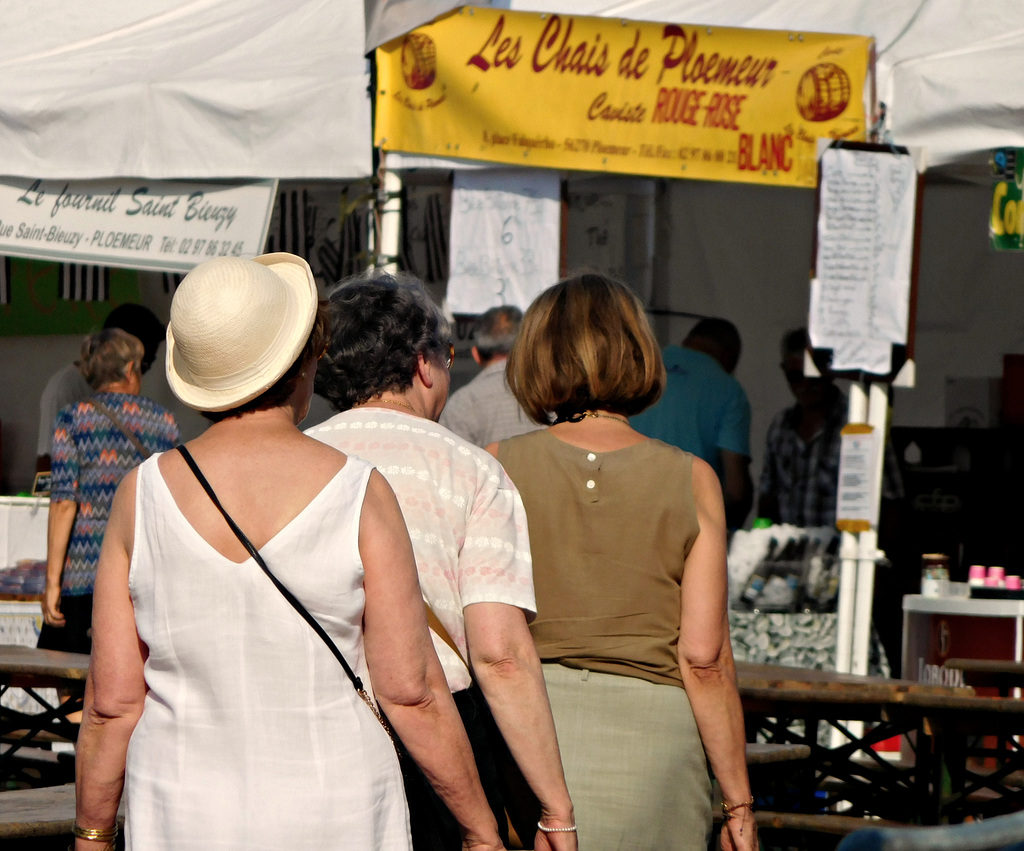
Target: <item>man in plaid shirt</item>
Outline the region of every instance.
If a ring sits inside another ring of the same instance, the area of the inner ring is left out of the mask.
[[[847,400],[829,377],[810,377],[803,374],[803,353],[809,342],[806,329],[801,328],[790,332],[783,338],[781,366],[796,401],[795,405],[780,412],[773,420],[767,432],[766,448],[759,486],[758,516],[802,527],[835,526],[842,427],[847,423]],[[885,444],[882,499],[898,499],[902,497],[902,482],[896,458],[890,444]]]

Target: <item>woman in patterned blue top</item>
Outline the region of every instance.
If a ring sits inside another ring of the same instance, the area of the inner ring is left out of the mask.
[[[46,586],[43,606],[44,624],[38,647],[89,654],[93,588],[99,554],[114,494],[122,478],[150,454],[173,448],[180,436],[173,415],[150,399],[140,396],[143,345],[136,337],[113,327],[87,337],[83,343],[78,368],[97,394],[90,398],[67,406],[58,413],[55,424],[48,534]]]

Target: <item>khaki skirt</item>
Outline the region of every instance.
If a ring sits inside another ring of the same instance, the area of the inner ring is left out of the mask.
[[[653,684],[641,679],[567,668],[557,664],[545,664],[543,668],[568,786],[574,805],[580,848],[589,851],[706,851],[712,825],[710,780],[704,751],[686,693],[681,687]]]

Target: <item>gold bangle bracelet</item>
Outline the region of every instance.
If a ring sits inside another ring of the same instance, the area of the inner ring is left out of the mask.
[[[116,824],[111,828],[83,828],[76,821],[73,825],[72,832],[75,837],[87,840],[102,841],[112,842],[118,836],[118,828]]]

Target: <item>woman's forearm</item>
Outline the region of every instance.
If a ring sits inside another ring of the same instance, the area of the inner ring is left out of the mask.
[[[463,849],[476,848],[485,851],[502,848],[495,818],[482,788],[470,743],[429,636],[426,611],[420,589],[411,544],[397,500],[384,478],[374,471],[368,483],[360,521],[359,546],[364,568],[365,605],[363,623],[366,660],[374,691],[394,729],[463,830]]]
[[[65,559],[77,510],[77,503],[69,500],[50,502],[48,513],[47,530],[47,555],[46,578],[47,584],[54,584],[59,587]]]
[[[478,603],[465,607],[464,616],[473,676],[516,763],[541,806],[541,813],[547,826],[569,826],[573,824],[573,808],[564,777],[554,724],[540,660],[523,611],[517,607],[498,603]]]
[[[724,801],[731,804],[750,799],[750,788],[746,764],[745,730],[742,707],[735,681],[730,669],[719,663],[701,667],[682,664],[681,671],[684,685],[704,747],[716,779],[721,787]]]
[[[723,803],[734,808],[726,817],[721,836],[722,851],[754,851],[757,847],[757,830],[751,805],[752,798],[746,765],[744,728],[742,708],[731,664],[720,661],[705,667],[681,665],[684,684],[707,756],[721,791]]]
[[[482,788],[470,744],[453,699],[442,676],[439,683],[434,683],[422,699],[412,703],[392,702],[379,695],[381,705],[406,748],[461,827],[471,845],[501,848],[495,819]]]
[[[557,829],[575,827],[575,814],[564,776],[554,724],[540,663],[533,651],[534,665],[523,659],[490,665],[474,665],[474,672],[496,723],[521,773],[540,804],[540,819],[533,847],[563,851],[573,851],[578,845],[575,832],[544,833],[539,825]]]
[[[694,495],[700,531],[686,559],[681,591],[681,611],[678,657],[681,676],[707,757],[722,793],[726,821],[721,835],[723,851],[754,851],[757,847],[757,831],[751,807],[752,802],[746,763],[745,727],[729,635],[725,513],[717,474],[706,462],[695,458],[692,466]]]
[[[117,812],[123,789],[128,744],[141,713],[134,710],[115,715],[107,715],[98,711],[92,698],[92,685],[88,682],[85,708],[76,748],[76,822],[83,827],[105,829],[116,824]]]
[[[64,564],[78,506],[75,501],[58,501],[50,503],[48,514],[46,576],[42,609],[44,620],[50,626],[63,627],[65,623],[64,617],[60,611],[60,594]]]
[[[540,803],[542,815],[551,819],[553,827],[573,825],[573,807],[565,781],[554,725],[540,663],[534,652],[534,660],[516,658],[493,664],[478,664],[474,666],[474,673],[502,736],[528,784]]]

